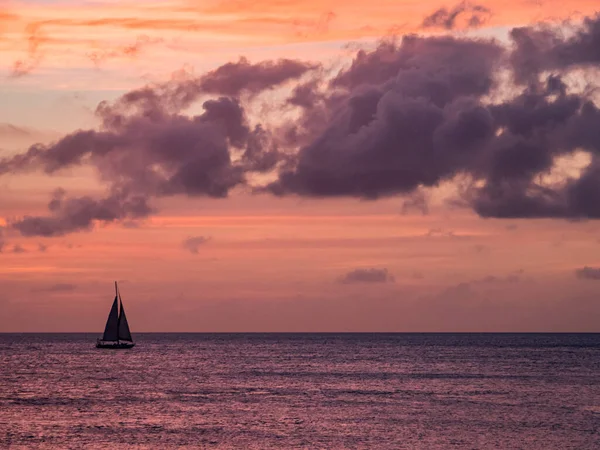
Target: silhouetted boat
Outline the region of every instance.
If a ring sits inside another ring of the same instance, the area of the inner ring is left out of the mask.
[[[115,282],[115,298],[108,317],[103,336],[97,340],[96,345],[97,348],[115,349],[125,349],[132,348],[135,344],[133,341],[123,306],[119,291],[117,286],[117,282]],[[119,311],[119,302],[120,304],[120,314]]]

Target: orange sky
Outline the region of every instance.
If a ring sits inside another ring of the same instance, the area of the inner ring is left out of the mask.
[[[472,213],[446,207],[441,200],[433,204],[429,214],[402,213],[402,198],[379,201],[282,199],[235,192],[229,200],[174,199],[162,203],[159,214],[137,224],[110,225],[58,238],[29,238],[7,234],[0,258],[0,331],[101,331],[112,300],[112,280],[122,280],[121,290],[133,332],[140,331],[600,331],[600,281],[576,278],[575,271],[585,266],[600,267],[600,226],[593,221],[481,219]],[[177,70],[201,73],[245,55],[252,61],[282,57],[319,60],[332,65],[347,63],[355,46],[369,46],[385,35],[422,32],[422,18],[439,8],[455,5],[438,1],[386,0],[371,3],[357,0],[298,1],[284,0],[232,1],[94,2],[0,0],[0,159],[38,142],[51,142],[67,132],[98,125],[93,110],[100,100],[113,100],[129,89],[168,79]],[[51,177],[35,173],[0,178],[1,225],[15,217],[44,213],[51,190],[62,185],[74,193],[97,193],[100,185],[89,168],[79,168]],[[598,10],[597,1],[485,1],[476,2],[493,11],[482,29],[453,31],[504,38],[510,27],[548,20],[576,19]],[[394,278],[382,283],[344,283],[344,277],[358,269],[386,269]],[[201,237],[208,239],[196,245],[185,241]]]

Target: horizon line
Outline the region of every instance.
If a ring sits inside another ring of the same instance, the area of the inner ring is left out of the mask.
[[[343,334],[600,334],[600,331],[141,331],[132,333],[134,335],[138,334],[142,335],[147,334],[334,334],[338,335]],[[102,334],[102,331],[0,331],[0,335],[15,334]]]

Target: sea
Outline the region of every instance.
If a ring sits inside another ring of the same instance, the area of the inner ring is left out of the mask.
[[[0,449],[440,449],[600,449],[600,334],[165,334],[134,334],[136,347],[127,351],[95,349],[96,334],[0,334]]]

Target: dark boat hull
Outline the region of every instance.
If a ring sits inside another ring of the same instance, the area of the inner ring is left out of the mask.
[[[97,341],[96,346],[96,348],[109,349],[129,349],[135,346],[135,343],[131,342],[113,342]]]

